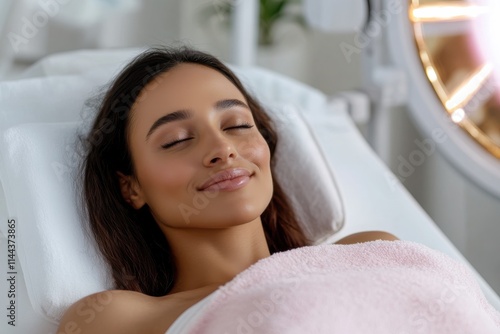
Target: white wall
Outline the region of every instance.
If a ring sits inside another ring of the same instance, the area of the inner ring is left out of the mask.
[[[341,42],[352,42],[354,34],[335,35],[302,28],[292,24],[283,24],[277,28],[277,35],[281,37],[275,52],[279,54],[278,61],[274,61],[274,68],[271,60],[265,63],[264,56],[259,56],[258,64],[264,66],[272,68],[277,71],[298,79],[322,90],[329,95],[339,91],[359,87],[361,83],[360,56],[355,56],[350,59],[346,59],[339,46]],[[231,61],[229,44],[230,40],[230,34],[226,27],[216,15],[208,20],[208,23],[200,20],[199,12],[206,6],[224,2],[223,0],[182,0],[181,40],[201,49],[210,52],[226,61]]]
[[[161,44],[168,44],[178,39],[181,33],[182,7],[181,1],[147,0],[141,0],[142,9],[136,11],[132,11],[110,18],[105,24],[104,33],[99,42],[102,47],[122,47]]]

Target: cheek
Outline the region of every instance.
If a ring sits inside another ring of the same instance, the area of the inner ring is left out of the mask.
[[[142,189],[146,190],[147,202],[156,202],[158,196],[166,195],[173,199],[180,195],[180,192],[186,190],[186,183],[190,181],[191,170],[186,163],[180,163],[180,161],[176,161],[169,163],[163,163],[160,161],[151,161],[147,164],[143,164],[144,168],[138,171],[139,176],[139,180],[143,185]]]
[[[262,137],[258,137],[242,142],[238,146],[238,153],[243,157],[248,160],[253,162],[263,168],[270,166],[270,151],[266,141]]]

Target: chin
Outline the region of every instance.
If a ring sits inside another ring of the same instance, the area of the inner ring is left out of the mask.
[[[245,205],[235,205],[218,208],[213,207],[208,210],[201,211],[196,220],[194,218],[190,224],[191,227],[218,228],[229,228],[229,227],[241,225],[252,222],[260,218],[261,214],[265,209],[265,207],[261,205],[256,206],[256,205],[247,204]]]
[[[192,216],[191,227],[220,228],[225,228],[245,224],[258,219],[268,206],[272,198],[273,193],[272,180],[269,180],[269,182],[256,184],[253,184],[251,188],[243,189],[233,192],[222,193],[207,201],[207,205],[203,208],[201,208],[196,216]]]

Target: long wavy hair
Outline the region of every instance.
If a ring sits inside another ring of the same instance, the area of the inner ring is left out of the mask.
[[[85,152],[81,167],[82,183],[82,204],[90,225],[90,229],[101,252],[111,267],[115,288],[136,291],[153,296],[162,296],[168,294],[175,282],[176,272],[172,253],[166,238],[146,205],[137,211],[125,201],[121,193],[117,173],[119,171],[126,175],[134,175],[134,169],[127,141],[127,134],[131,108],[141,91],[159,75],[182,63],[194,63],[209,67],[221,73],[238,88],[247,100],[257,127],[269,146],[271,154],[271,173],[274,171],[273,157],[278,138],[274,127],[269,117],[258,102],[245,89],[239,80],[231,70],[216,58],[208,54],[185,47],[177,48],[161,48],[148,49],[131,61],[114,80],[99,104],[99,109],[90,129],[83,141]],[[267,243],[271,253],[292,249],[310,244],[301,229],[287,197],[277,181],[273,178],[274,191],[271,201],[261,216]]]

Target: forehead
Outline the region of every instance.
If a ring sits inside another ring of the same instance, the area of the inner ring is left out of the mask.
[[[195,104],[199,101],[212,100],[218,100],[229,96],[234,97],[244,98],[243,95],[233,83],[221,73],[209,67],[197,64],[187,63],[177,65],[166,72],[159,75],[144,87],[137,99],[134,107],[139,108],[160,102],[164,105],[181,108],[189,108],[190,106],[185,104]]]
[[[211,105],[217,101],[225,99],[235,98],[247,103],[244,96],[232,82],[221,73],[209,67],[197,64],[189,63],[182,63],[174,67],[168,71],[159,75],[144,87],[132,106],[130,115],[129,124],[131,130],[138,127],[142,128],[153,122],[158,118],[171,112],[182,109],[194,110],[195,114],[198,110],[206,110],[207,105]]]

